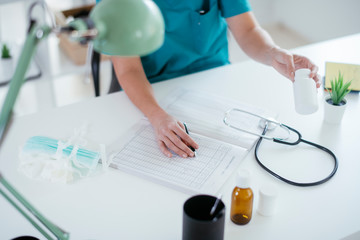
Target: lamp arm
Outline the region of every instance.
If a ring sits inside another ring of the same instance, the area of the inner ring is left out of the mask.
[[[23,206],[34,216],[52,233],[56,236],[57,239],[64,240],[69,240],[69,234],[51,222],[47,219],[39,212],[15,189],[10,185],[0,173],[0,184],[4,186],[15,199],[20,202],[22,206]],[[0,188],[0,193],[3,197],[7,199],[9,203],[10,203],[40,232],[48,239],[53,239],[42,227],[38,225],[36,221],[30,217],[27,213]]]
[[[29,32],[16,67],[16,69],[10,84],[9,89],[5,98],[0,115],[0,141],[3,140],[5,131],[8,125],[15,102],[20,89],[25,79],[25,75],[37,46],[40,41],[48,36],[52,29],[47,26],[38,26],[37,24],[33,24]],[[9,192],[13,196],[34,216],[51,232],[59,239],[65,240],[69,239],[69,234],[52,223],[42,215],[29,203],[4,179],[0,172],[0,185],[3,185]],[[24,217],[48,239],[52,239],[47,233],[8,196],[5,192],[0,189],[0,194],[4,196]]]
[[[25,80],[25,75],[35,51],[38,44],[41,40],[48,36],[52,29],[48,26],[39,26],[35,23],[31,28],[29,32],[25,42],[14,73],[12,80],[10,81],[10,85],[1,110],[0,117],[0,145],[7,126],[16,100],[20,89]]]

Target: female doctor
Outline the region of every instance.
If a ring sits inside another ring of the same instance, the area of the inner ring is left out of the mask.
[[[317,87],[321,86],[317,75],[318,67],[305,57],[293,54],[277,46],[268,34],[259,25],[252,12],[248,0],[154,0],[162,12],[165,22],[165,38],[163,46],[155,52],[145,57],[111,57],[119,84],[131,100],[144,114],[149,120],[155,132],[159,148],[166,156],[171,157],[173,152],[184,158],[193,157],[194,153],[188,146],[198,149],[198,144],[186,133],[183,124],[170,115],[160,107],[155,99],[151,85],[152,83],[219,66],[229,64],[227,38],[227,28],[229,28],[239,45],[246,54],[257,61],[270,66],[293,82],[295,69],[306,68],[311,70],[310,76],[316,83]]]

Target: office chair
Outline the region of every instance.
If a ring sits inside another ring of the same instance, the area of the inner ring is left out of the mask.
[[[91,61],[91,66],[92,74],[94,85],[95,95],[96,97],[100,96],[100,62],[101,54],[100,54],[94,50],[93,49]],[[109,88],[108,93],[111,93],[116,92],[122,90],[122,89],[119,83],[118,82],[114,68],[113,64],[112,66],[112,70],[110,87]]]
[[[100,86],[99,82],[100,72],[100,54],[94,50],[93,50],[92,54],[91,63],[91,68],[94,85],[95,95],[96,97],[100,96]]]

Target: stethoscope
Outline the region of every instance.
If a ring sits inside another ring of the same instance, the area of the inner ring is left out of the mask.
[[[259,165],[269,173],[275,177],[289,184],[302,187],[314,186],[319,185],[326,182],[332,178],[335,174],[338,168],[338,161],[336,155],[332,151],[325,147],[320,145],[303,139],[299,131],[292,128],[273,119],[267,118],[241,109],[233,108],[226,112],[223,121],[226,125],[236,130],[260,137],[256,144],[254,154],[255,158]],[[334,166],[332,172],[328,176],[323,179],[318,181],[305,183],[295,182],[287,179],[283,177],[271,170],[263,164],[260,160],[258,156],[258,151],[261,143],[263,139],[270,140],[276,143],[290,145],[296,145],[302,142],[303,143],[310,145],[323,151],[329,154],[333,158],[334,162]],[[251,115],[260,119],[259,125],[263,130],[261,134],[260,134],[240,128],[230,123],[231,113],[235,111]],[[288,134],[288,136],[284,138],[278,137],[267,136],[266,134],[268,130],[272,130],[277,126],[285,130]],[[297,139],[293,141],[286,141],[292,132],[297,135]]]

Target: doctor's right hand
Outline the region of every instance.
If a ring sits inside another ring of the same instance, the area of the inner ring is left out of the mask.
[[[309,76],[311,78],[315,81],[317,89],[321,86],[320,76],[318,73],[318,68],[312,61],[305,57],[300,55],[290,53],[289,51],[277,47],[270,50],[270,55],[272,59],[271,64],[278,72],[289,79],[294,82],[295,71],[298,69],[305,68],[310,69],[311,72]]]
[[[161,109],[161,110],[152,113],[148,118],[152,125],[154,129],[156,136],[158,145],[163,154],[168,157],[172,157],[172,151],[181,157],[185,158],[190,157],[194,157],[194,152],[190,148],[191,145],[194,149],[198,149],[198,144],[186,133],[184,125],[173,117]]]

